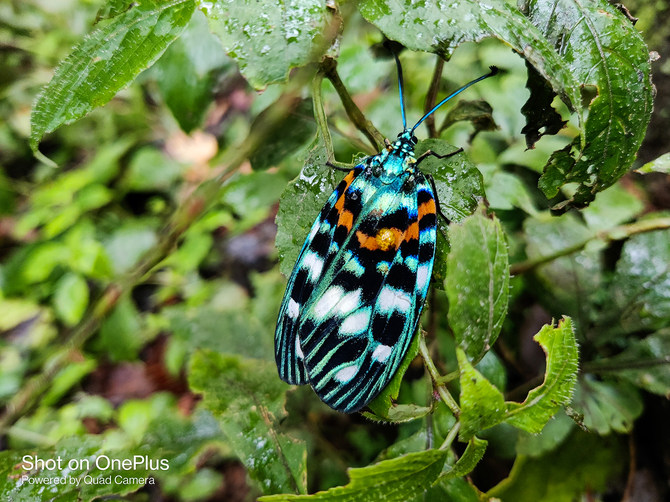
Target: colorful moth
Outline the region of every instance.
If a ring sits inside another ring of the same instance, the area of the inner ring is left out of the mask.
[[[428,155],[443,157],[429,151],[415,159],[414,150],[417,140],[413,132],[429,116],[449,100],[475,83],[496,73],[497,69],[465,85],[440,102],[409,130],[406,123],[403,92],[402,68],[396,55],[403,129],[394,143],[388,143],[381,153],[366,158],[350,171],[331,195],[311,228],[289,279],[280,310],[275,335],[275,356],[280,378],[290,384],[310,384],[321,400],[336,410],[346,413],[357,412],[378,395],[394,376],[413,339],[429,286],[435,254],[438,207],[432,179],[419,171],[418,164]]]

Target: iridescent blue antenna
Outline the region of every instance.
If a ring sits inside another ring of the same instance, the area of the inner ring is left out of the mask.
[[[411,133],[428,117],[441,107],[445,103],[471,86],[485,79],[493,76],[498,73],[498,68],[494,66],[490,66],[490,71],[489,73],[479,77],[464,85],[442,100],[423,116],[412,128],[410,132]],[[403,108],[403,127],[406,128],[405,122],[404,107]],[[399,66],[399,76],[401,70]],[[402,90],[401,92],[401,102],[402,100]]]
[[[403,130],[406,130],[407,126],[406,125],[406,116],[404,100],[403,85],[403,76],[401,64],[397,55],[394,51],[393,53],[397,67],[399,94],[401,109],[402,118],[403,126]]]

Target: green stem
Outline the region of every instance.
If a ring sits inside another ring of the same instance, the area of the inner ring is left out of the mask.
[[[424,361],[424,364],[430,375],[434,386],[438,393],[441,399],[447,406],[455,417],[460,416],[460,409],[454,398],[453,398],[444,384],[439,383],[441,377],[431,358],[425,342],[425,338],[422,333],[420,333],[419,350]]]
[[[339,76],[336,69],[337,63],[333,58],[326,57],[322,63],[321,68],[325,75],[333,85],[341,100],[347,114],[356,127],[363,133],[370,142],[376,152],[381,151],[384,145],[384,136],[374,127],[370,121],[366,119],[362,112],[354,102]]]
[[[666,356],[661,358],[649,359],[613,360],[592,361],[583,364],[581,370],[584,373],[597,373],[614,372],[631,369],[642,369],[653,366],[665,365],[670,364],[670,356]]]
[[[453,442],[460,429],[460,422],[457,422],[452,428],[449,432],[439,449],[444,450],[449,448]]]
[[[437,57],[435,68],[427,94],[424,109],[424,113],[426,113],[434,107],[437,101],[437,97],[444,66],[444,60],[438,56]],[[438,136],[435,124],[435,113],[427,118],[424,122],[428,129],[430,138],[435,138]]]
[[[582,250],[591,241],[599,240],[608,243],[614,241],[623,240],[633,235],[657,230],[661,230],[670,228],[670,217],[658,218],[643,220],[630,224],[617,226],[611,229],[599,232],[580,242],[545,256],[538,257],[511,265],[510,270],[510,275],[518,275],[532,270],[542,265],[557,259],[574,253]]]

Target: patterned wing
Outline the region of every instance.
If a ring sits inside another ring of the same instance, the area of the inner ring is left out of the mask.
[[[432,189],[423,176],[418,174],[400,178],[397,185],[379,187],[377,196],[367,203],[369,208],[355,223],[349,237],[324,274],[301,319],[298,333],[308,379],[321,399],[336,410],[349,413],[359,410],[379,394],[392,378],[411,344],[427,292],[434,260],[436,233],[436,207]]]
[[[349,172],[331,195],[312,226],[289,279],[280,309],[275,335],[275,357],[280,378],[290,384],[304,384],[308,383],[304,370],[300,345],[297,338],[297,328],[301,313],[302,307],[309,298],[320,279],[323,270],[327,270],[330,263],[344,241],[353,221],[358,215],[361,209],[361,204],[357,197],[351,198],[351,193],[356,193],[357,179],[363,168],[359,165]]]

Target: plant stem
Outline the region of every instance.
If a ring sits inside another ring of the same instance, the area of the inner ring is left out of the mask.
[[[431,358],[425,342],[425,338],[422,333],[420,333],[419,350],[424,361],[424,364],[430,374],[433,384],[441,399],[451,411],[456,418],[460,415],[460,409],[454,398],[453,398],[444,384],[439,383],[441,377]]]
[[[442,450],[448,449],[451,445],[460,429],[460,422],[457,422],[454,426],[449,432],[439,449]]]
[[[362,112],[354,102],[339,76],[336,69],[337,64],[335,60],[327,56],[321,64],[321,69],[333,85],[341,100],[347,114],[356,127],[363,133],[370,142],[376,152],[381,151],[384,144],[384,136],[374,127],[370,121],[366,119]]]
[[[607,243],[625,239],[633,235],[657,230],[670,229],[670,217],[662,217],[658,218],[648,219],[625,225],[621,225],[608,230],[601,231],[580,242],[545,256],[538,257],[511,265],[510,270],[510,275],[518,275],[532,270],[544,264],[559,258],[570,255],[583,249],[591,241],[599,240]]]
[[[434,71],[426,98],[424,109],[424,113],[426,113],[432,109],[436,104],[439,87],[444,66],[444,60],[438,56],[435,57],[437,58]],[[435,125],[435,115],[433,114],[424,121],[428,129],[430,138],[437,138],[437,131]]]

